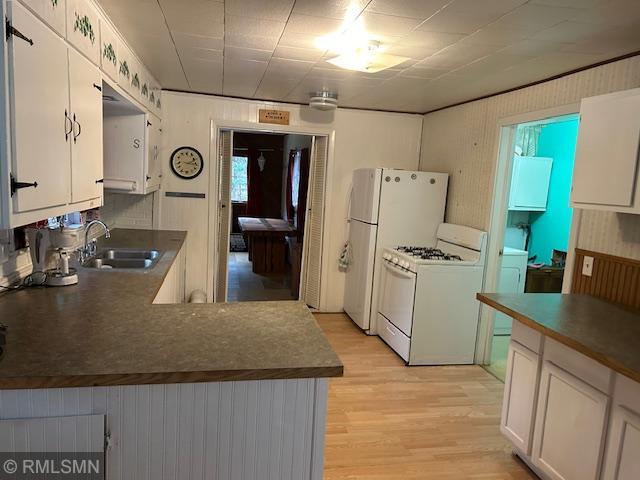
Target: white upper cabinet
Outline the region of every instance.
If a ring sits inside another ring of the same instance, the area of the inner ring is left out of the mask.
[[[72,183],[71,193],[72,203],[102,197],[103,161],[103,130],[102,107],[102,81],[100,71],[75,50],[69,50],[70,104],[73,124],[72,137],[71,175]]]
[[[637,180],[640,139],[640,88],[581,100],[580,121],[572,188],[571,201],[573,207],[635,213],[640,213],[640,184]]]
[[[99,16],[92,2],[85,0],[66,0],[67,4],[67,37],[68,41],[91,60],[95,65],[100,65]]]
[[[514,159],[512,177],[509,198],[509,210],[532,211],[546,211],[548,193],[553,161],[553,159],[544,157],[536,157],[516,156]]]
[[[162,175],[159,152],[161,137],[160,120],[154,116],[142,113],[128,114],[118,113],[114,114],[106,113],[104,117],[104,188],[132,194],[148,194],[159,188]]]
[[[110,23],[104,20],[101,20],[100,25],[100,59],[101,57],[100,64],[103,72],[114,81],[117,82],[119,73],[118,52],[118,41],[117,36]]]
[[[30,8],[35,14],[55,31],[59,34],[64,37],[66,36],[66,0],[22,0],[22,2]]]
[[[13,212],[24,212],[68,204],[70,193],[70,157],[71,123],[69,106],[68,51],[65,41],[17,2],[9,2],[9,19],[12,26],[33,43],[15,35],[9,36],[8,41],[11,125],[11,176],[13,180],[12,198]]]

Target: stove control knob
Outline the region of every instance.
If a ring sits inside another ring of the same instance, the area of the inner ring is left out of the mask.
[[[399,263],[399,261],[398,257],[393,257],[392,259],[392,263],[397,264]]]
[[[383,255],[383,259],[388,260],[391,258],[391,254],[387,253],[384,253]]]
[[[408,269],[409,265],[410,265],[408,261],[403,261],[401,265],[403,267]]]

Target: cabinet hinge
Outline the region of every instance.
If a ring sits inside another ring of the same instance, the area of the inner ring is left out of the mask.
[[[34,43],[33,40],[27,37],[14,27],[12,25],[9,19],[7,17],[6,20],[6,36],[7,42],[11,36],[15,36],[21,39],[33,46]]]
[[[30,182],[32,183],[24,182],[19,182],[14,178],[13,174],[10,174],[10,192],[12,197],[15,194],[17,190],[30,187],[37,188],[39,183],[35,182]]]

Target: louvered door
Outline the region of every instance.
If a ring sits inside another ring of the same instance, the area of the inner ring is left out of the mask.
[[[328,138],[323,136],[314,138],[312,147],[307,204],[307,217],[305,225],[305,256],[303,264],[301,297],[311,308],[320,309],[323,235],[324,211],[327,155],[328,151]]]
[[[217,267],[215,286],[215,302],[226,302],[227,292],[229,239],[231,212],[230,189],[231,160],[233,132],[231,131],[221,131],[219,141],[219,177],[218,216]]]

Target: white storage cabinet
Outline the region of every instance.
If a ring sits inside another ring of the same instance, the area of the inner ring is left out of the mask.
[[[579,128],[571,196],[571,207],[578,208],[604,210],[628,213],[640,213],[640,182],[638,182],[638,162],[640,139],[640,88],[583,99],[581,103]]]
[[[519,211],[546,211],[548,193],[553,161],[553,158],[539,157],[515,156],[513,162],[512,178],[510,188],[508,209]]]
[[[3,227],[15,227],[51,216],[101,205],[102,185],[102,118],[101,75],[97,69],[66,44],[63,39],[18,2],[9,2],[7,11],[10,28],[14,29],[7,40],[10,125],[11,136],[9,168],[10,184],[7,205],[11,205],[10,215],[4,217]]]
[[[152,115],[140,113],[136,114],[109,115],[104,117],[104,164],[105,188],[133,194],[147,194],[157,190],[161,184],[162,172],[160,161],[161,127],[159,119]]]

